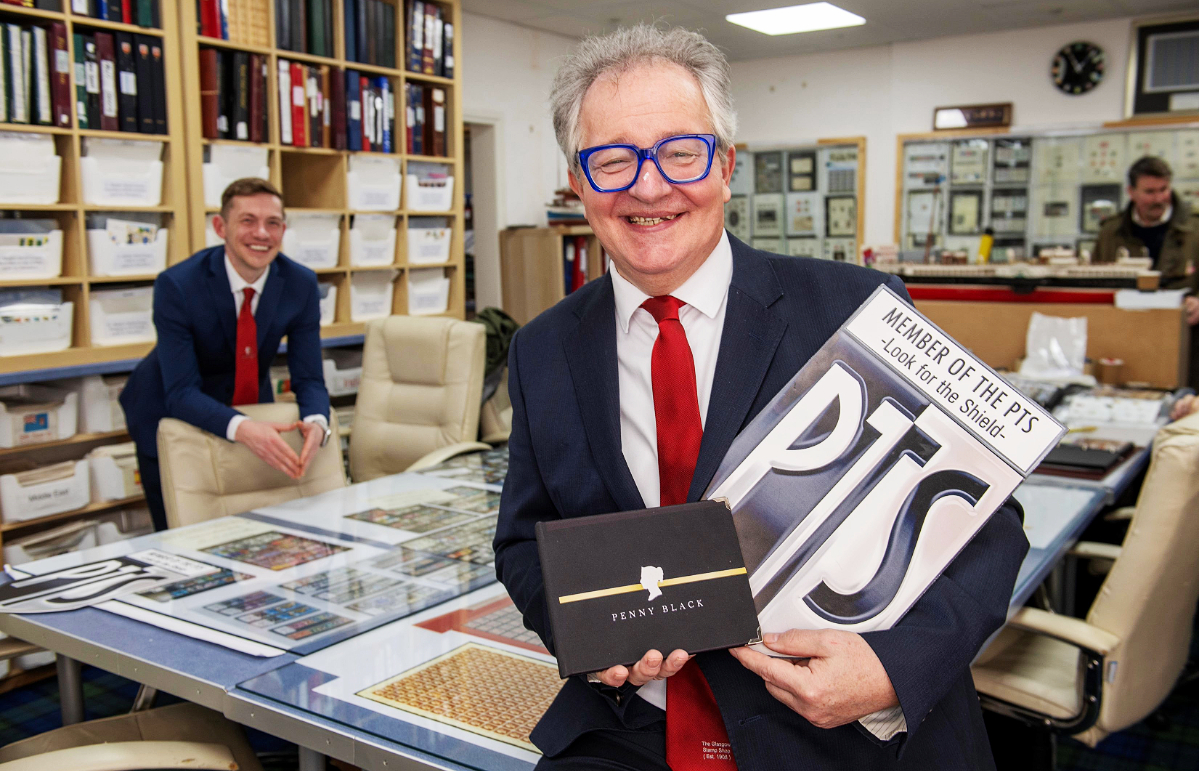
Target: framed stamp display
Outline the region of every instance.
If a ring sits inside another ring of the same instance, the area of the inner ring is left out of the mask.
[[[823,235],[824,212],[820,193],[787,193],[786,198],[786,209],[785,230],[787,236],[816,237]]]
[[[809,192],[817,189],[817,163],[815,151],[792,151],[787,154],[787,162],[788,192]]]
[[[759,193],[753,196],[753,219],[752,232],[754,238],[773,237],[778,237],[782,235],[782,226],[784,198],[783,194]]]
[[[950,179],[953,184],[982,184],[986,182],[988,167],[989,143],[984,140],[966,140],[953,143],[951,151],[951,170]]]
[[[755,171],[754,188],[755,194],[783,193],[783,153],[780,151],[755,153],[753,158]]]
[[[799,256],[816,258],[822,255],[821,239],[816,238],[789,238],[787,241],[787,254],[790,256]]]
[[[981,232],[982,206],[982,191],[956,191],[950,194],[950,213],[949,232],[954,235],[972,235]]]
[[[857,199],[851,196],[826,197],[826,236],[833,237],[843,237],[856,236],[857,228]]]
[[[748,241],[751,236],[749,209],[749,198],[744,195],[733,195],[725,207],[725,227],[733,236],[743,241]]]
[[[1086,137],[1083,147],[1084,155],[1084,163],[1082,171],[1082,183],[1098,183],[1122,180],[1130,161],[1125,158],[1126,137],[1122,134],[1100,134]]]

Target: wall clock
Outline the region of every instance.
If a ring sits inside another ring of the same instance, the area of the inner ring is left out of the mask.
[[[1065,45],[1056,53],[1051,63],[1051,77],[1055,86],[1065,94],[1078,95],[1088,92],[1101,82],[1105,73],[1105,55],[1101,48],[1091,43],[1080,41]]]

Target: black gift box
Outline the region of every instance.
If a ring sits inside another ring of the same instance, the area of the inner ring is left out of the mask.
[[[723,502],[703,501],[682,505],[538,523],[536,529],[550,619],[560,674],[564,677],[637,662],[650,648],[666,655],[677,648],[693,653],[744,645],[758,637],[758,621],[731,513]]]

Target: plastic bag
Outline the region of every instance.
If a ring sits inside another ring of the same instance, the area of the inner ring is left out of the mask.
[[[1087,332],[1087,317],[1065,318],[1045,315],[1034,312],[1030,319],[1026,340],[1026,355],[1020,369],[1020,375],[1037,378],[1067,378],[1082,375],[1086,356]]]

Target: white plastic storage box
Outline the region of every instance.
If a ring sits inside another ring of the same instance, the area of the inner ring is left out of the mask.
[[[0,132],[0,204],[54,204],[60,201],[61,156],[57,155],[53,135],[18,132]]]
[[[84,550],[123,539],[123,535],[115,523],[93,520],[83,520],[69,523],[55,528],[9,541],[3,543],[3,558],[5,563],[14,566],[41,559],[45,559],[62,554]]]
[[[152,342],[157,339],[152,317],[153,287],[139,287],[130,289],[93,290],[89,301],[92,345],[97,346],[108,346]]]
[[[392,211],[400,208],[401,176],[400,161],[399,157],[379,154],[358,154],[349,156],[349,165],[347,173],[347,188],[350,209],[366,211]]]
[[[77,429],[78,397],[73,391],[34,384],[20,384],[0,388],[0,447],[9,448],[67,439],[74,435]]]
[[[337,267],[340,243],[340,214],[295,214],[288,216],[288,226],[283,238],[282,251],[289,258],[313,270]]]
[[[433,265],[446,263],[449,259],[452,230],[443,218],[410,218],[408,223],[407,240],[407,261],[409,265]]]
[[[355,267],[392,265],[395,261],[396,241],[397,237],[395,217],[391,215],[368,215],[360,214],[355,216],[349,232],[350,244],[350,264]]]
[[[269,180],[268,148],[251,145],[210,145],[207,149],[208,160],[202,164],[202,169],[205,206],[209,208],[220,208],[223,191],[235,180],[246,177],[256,177]]]
[[[0,304],[0,355],[22,355],[62,351],[70,347],[72,336],[73,302],[61,302],[50,304],[32,303]]]
[[[409,270],[408,275],[408,315],[433,315],[447,312],[450,286],[450,279],[444,275],[444,268],[424,268]]]
[[[62,275],[62,253],[63,235],[61,230],[55,229],[45,233],[0,233],[0,281],[52,278]]]
[[[92,502],[100,502],[125,499],[144,494],[137,462],[135,445],[132,441],[119,444],[97,447],[87,455],[90,468],[91,496]]]
[[[396,271],[370,271],[357,273],[351,276],[350,296],[351,300],[351,322],[362,322],[391,315],[392,303]]]
[[[127,276],[156,274],[165,269],[169,231],[165,228],[159,228],[153,239],[142,243],[115,243],[108,230],[87,229],[89,269],[92,276]]]
[[[158,206],[162,203],[163,181],[162,142],[84,137],[80,162],[80,173],[83,189],[84,204],[107,206]]]
[[[319,287],[321,295],[319,302],[320,312],[320,326],[328,326],[332,324],[335,318],[337,291],[337,286],[329,283],[319,283]]]
[[[358,349],[324,349],[323,354],[323,362],[324,378],[327,390],[330,396],[340,396],[356,394],[360,385],[362,372],[362,351]]]
[[[128,375],[115,375],[103,376],[95,375],[82,378],[80,410],[80,415],[83,431],[90,433],[102,433],[122,430],[126,428],[125,415],[119,401],[119,396],[128,379]]]
[[[444,164],[425,162],[408,162],[405,178],[405,206],[409,211],[424,212],[435,212],[448,211],[452,208],[454,187],[454,179],[451,166]]]
[[[88,460],[83,459],[76,461],[67,461],[26,471],[0,475],[0,518],[5,522],[14,522],[27,520],[78,509],[88,505],[90,496]]]

